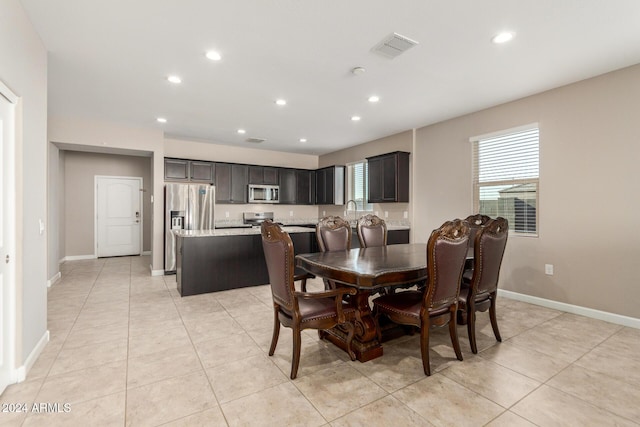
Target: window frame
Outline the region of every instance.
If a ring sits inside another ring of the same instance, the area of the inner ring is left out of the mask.
[[[536,189],[535,200],[535,232],[520,232],[515,229],[515,224],[510,224],[509,231],[512,236],[538,238],[540,234],[540,151],[540,127],[537,122],[525,125],[471,137],[469,140],[471,143],[472,182],[473,196],[473,212],[480,213],[480,190],[482,187],[501,186],[512,186],[526,184],[535,184]],[[532,130],[538,130],[538,172],[536,178],[527,178],[479,182],[479,167],[477,163],[477,145],[483,140],[489,139]]]
[[[353,209],[353,204],[349,203],[345,206],[345,210],[347,213],[356,212],[368,213],[373,212],[373,204],[368,203],[368,161],[365,159],[352,162],[346,164],[347,185],[346,199],[347,201],[352,200],[356,201],[356,210]],[[363,171],[363,184],[364,182],[362,208],[358,207],[354,192],[355,188],[353,167],[359,164],[363,164],[365,171]]]

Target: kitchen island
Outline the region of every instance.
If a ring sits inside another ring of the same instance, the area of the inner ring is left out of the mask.
[[[260,227],[244,228],[224,228],[212,230],[172,230],[176,237],[176,272],[177,288],[182,297],[250,286],[269,284],[268,273],[264,257]],[[283,230],[289,233],[293,242],[295,254],[318,252],[314,227],[293,226],[283,226]],[[409,226],[392,226],[388,227],[388,244],[409,243]],[[354,233],[351,247],[358,247],[358,240]],[[297,269],[295,274],[304,274],[303,270]]]
[[[261,232],[259,227],[252,228],[230,228],[210,230],[174,230],[177,240],[177,264],[176,277],[178,290],[182,296],[186,296],[270,283],[262,246]],[[295,254],[316,252],[315,230],[308,227],[286,226],[282,228],[289,233],[293,241]]]

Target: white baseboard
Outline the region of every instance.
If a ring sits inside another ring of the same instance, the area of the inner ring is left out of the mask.
[[[49,288],[58,281],[61,277],[61,272],[57,272],[52,278],[47,281],[47,287],[49,287]]]
[[[92,259],[97,259],[97,256],[94,254],[90,254],[92,255],[83,255],[71,256],[67,256],[62,260],[65,261],[83,260]]]
[[[141,254],[143,256],[149,256],[153,253],[150,251],[142,251]]]
[[[570,313],[605,321],[612,323],[634,328],[640,329],[640,319],[593,309],[574,305],[551,300],[510,291],[499,289],[497,294],[503,297],[533,304]]]
[[[165,274],[165,272],[162,268],[162,270],[154,270],[152,265],[149,266],[150,270],[152,276],[161,276]]]
[[[28,356],[24,364],[17,369],[17,382],[21,382],[25,380],[28,372],[33,366],[44,349],[50,339],[50,333],[47,329],[44,334],[39,341],[35,347]]]

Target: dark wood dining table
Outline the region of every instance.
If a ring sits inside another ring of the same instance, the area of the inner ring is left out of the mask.
[[[376,289],[420,282],[427,278],[426,244],[398,244],[379,247],[361,248],[349,250],[300,254],[296,256],[296,266],[312,274],[342,285],[357,288],[357,294],[353,296],[353,303],[356,309],[355,324],[356,331],[352,346],[358,360],[364,362],[378,357],[383,354],[382,346],[377,337],[376,325],[369,303],[369,298]],[[337,327],[323,332],[323,336],[341,348],[346,349],[346,333]]]

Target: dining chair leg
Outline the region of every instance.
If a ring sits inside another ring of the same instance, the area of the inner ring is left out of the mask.
[[[475,308],[472,304],[468,305],[467,318],[467,328],[469,341],[472,352],[475,354],[478,352],[477,347],[475,329],[475,325],[476,315]]]
[[[274,354],[277,344],[279,336],[280,326],[280,322],[278,313],[278,309],[279,308],[275,307],[274,314],[274,324],[271,344],[269,352],[269,356],[272,356]]]
[[[459,361],[463,361],[463,358],[457,332],[456,315],[457,310],[457,306],[453,305],[450,309],[449,329],[452,343],[456,356]]]
[[[500,342],[502,341],[500,333],[498,327],[496,313],[496,302],[497,292],[493,292],[490,297],[491,302],[489,311],[492,328],[497,341]]]
[[[430,321],[428,317],[422,321],[420,336],[420,342],[422,362],[425,375],[430,376],[431,374],[430,366],[429,349],[429,339]]]
[[[292,329],[293,333],[293,347],[292,362],[291,373],[290,377],[292,380],[296,378],[299,365],[301,348],[301,331],[299,327],[294,326]]]

